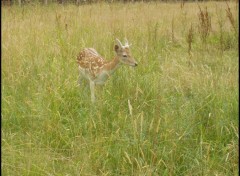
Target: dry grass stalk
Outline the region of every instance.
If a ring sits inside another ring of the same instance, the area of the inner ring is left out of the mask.
[[[182,10],[185,4],[185,1],[182,0],[180,6]]]
[[[65,29],[67,33],[68,31],[68,25],[69,24],[65,23]]]
[[[57,14],[57,12],[55,18],[57,23],[60,23],[61,15],[62,14]]]
[[[194,33],[193,27],[191,22],[191,24],[190,29],[189,29],[187,37],[188,48],[189,60],[188,59],[189,62],[188,63],[190,67],[192,64],[192,60],[191,62],[192,56],[192,51],[191,53],[192,49],[192,45]]]
[[[210,17],[206,6],[205,10],[204,12],[198,4],[199,10],[199,15],[198,13],[199,21],[199,31],[202,41],[205,43],[208,36],[209,36],[211,29],[211,17]]]
[[[174,16],[172,19],[172,29],[171,33],[172,41],[173,43],[175,41],[174,30]]]
[[[61,27],[61,14],[56,13],[55,17],[56,23],[57,30],[58,29],[62,28]]]
[[[232,13],[230,8],[228,4],[229,3],[225,3],[227,4],[227,9],[226,10],[227,16],[231,24],[231,25],[235,32],[237,32],[235,20]]]
[[[192,23],[191,26],[188,32],[187,38],[188,48],[188,53],[190,57],[191,55],[192,45],[193,39],[193,35],[194,33]]]
[[[224,49],[223,32],[224,22],[222,15],[221,14],[223,13],[220,13],[218,19],[218,23],[220,31],[220,38],[219,36],[220,43],[220,47],[222,53]]]

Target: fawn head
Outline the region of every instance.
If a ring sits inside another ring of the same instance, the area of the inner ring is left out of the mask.
[[[135,67],[138,65],[134,58],[131,55],[131,53],[129,47],[131,45],[129,45],[127,40],[125,38],[125,45],[121,45],[123,44],[117,39],[116,40],[117,45],[116,43],[115,47],[115,51],[118,57],[120,62],[124,64],[129,65]]]

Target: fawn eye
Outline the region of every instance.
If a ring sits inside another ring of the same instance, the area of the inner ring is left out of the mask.
[[[127,57],[127,55],[123,55],[123,57]]]

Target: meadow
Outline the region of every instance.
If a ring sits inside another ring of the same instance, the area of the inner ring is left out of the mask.
[[[2,60],[2,84],[1,143],[2,153],[1,171],[4,176],[46,175],[83,176],[103,175],[166,176],[204,176],[230,176],[239,174],[238,162],[239,118],[239,91],[238,14],[238,1],[223,2],[211,1],[212,2],[167,3],[161,2],[139,3],[100,3],[77,6],[73,4],[60,5],[56,4],[43,5],[37,4],[30,4],[23,6],[2,6]],[[97,87],[95,104],[91,103],[89,86],[87,80],[78,85],[78,68],[76,60],[78,53],[85,47],[93,47],[108,60],[114,57],[115,38],[122,40],[126,37],[131,45],[132,54],[138,62],[138,68],[122,66],[112,75],[103,87]]]

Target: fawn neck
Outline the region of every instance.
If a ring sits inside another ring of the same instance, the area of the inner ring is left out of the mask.
[[[118,56],[115,56],[112,60],[106,63],[105,68],[105,69],[111,73],[112,73],[120,66],[120,62]]]

